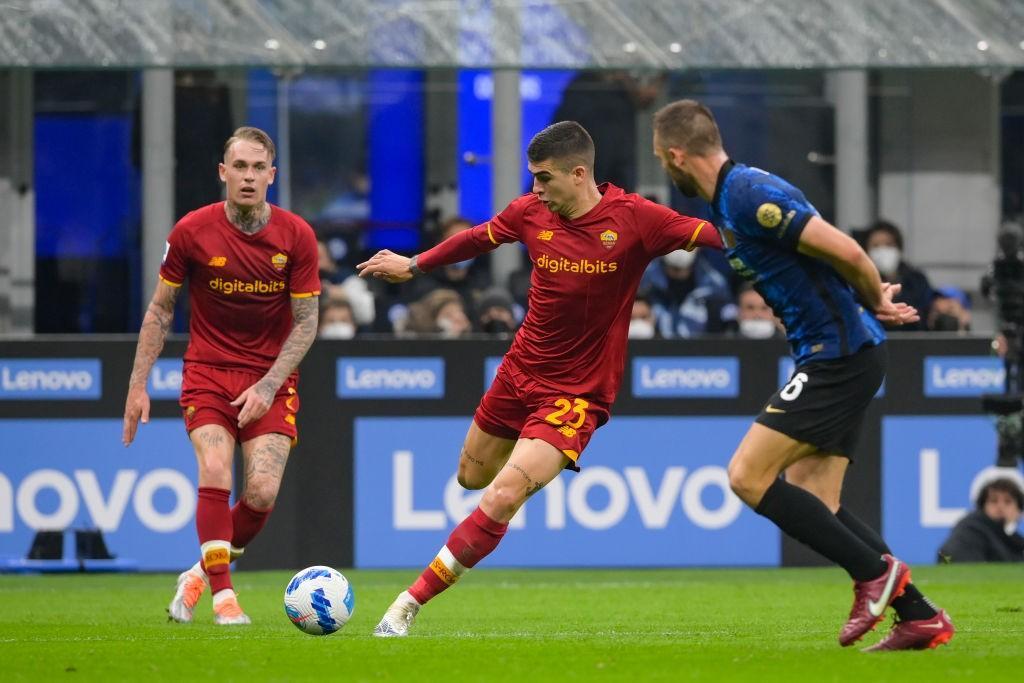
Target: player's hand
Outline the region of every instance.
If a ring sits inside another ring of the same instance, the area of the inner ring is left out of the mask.
[[[143,424],[148,423],[150,411],[150,400],[144,384],[130,386],[127,394],[123,423],[122,443],[127,447],[134,440],[140,419]]]
[[[386,281],[390,283],[400,283],[405,282],[413,278],[413,274],[410,268],[411,259],[385,249],[378,252],[368,260],[356,266],[360,277],[372,276]]]
[[[897,326],[917,322],[920,318],[917,309],[903,302],[892,302],[893,297],[899,293],[902,288],[901,284],[882,282],[882,303],[875,309],[875,315],[878,320],[889,325]]]
[[[229,404],[241,408],[238,417],[238,425],[239,429],[260,419],[268,412],[273,402],[276,390],[269,380],[261,379],[260,381],[252,385]]]

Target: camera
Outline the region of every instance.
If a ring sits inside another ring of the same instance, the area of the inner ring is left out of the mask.
[[[1024,230],[1018,223],[1004,223],[997,237],[997,254],[988,273],[981,279],[982,294],[994,300],[1000,324],[999,328],[1006,341],[1006,352],[1004,358],[1005,384],[1003,393],[982,395],[982,408],[988,413],[997,416],[998,451],[996,465],[1015,468],[1018,458],[1024,458],[1024,367],[1022,356],[1024,352]]]

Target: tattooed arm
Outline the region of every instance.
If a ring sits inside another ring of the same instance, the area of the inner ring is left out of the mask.
[[[147,378],[154,363],[162,349],[173,319],[175,303],[181,287],[173,287],[162,280],[158,280],[157,287],[143,320],[137,345],[133,369],[131,374],[125,408],[122,440],[126,447],[134,440],[140,418],[143,423],[148,423],[150,403],[146,388]]]
[[[294,372],[310,347],[316,336],[318,324],[318,296],[292,298],[293,326],[280,351],[275,362],[266,375],[236,398],[231,404],[235,406],[241,406],[238,422],[240,428],[261,418],[271,407],[275,395],[290,374]]]

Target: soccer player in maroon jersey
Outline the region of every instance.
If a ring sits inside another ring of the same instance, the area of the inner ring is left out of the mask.
[[[316,336],[320,287],[316,236],[301,217],[266,202],[266,190],[275,178],[275,146],[265,131],[243,126],[227,140],[218,173],[227,190],[227,200],[203,207],[183,217],[170,233],[156,290],[143,320],[125,406],[123,441],[126,446],[134,440],[139,421],[148,422],[150,403],[146,388],[147,378],[171,326],[175,302],[186,278],[191,302],[190,341],[185,356],[180,404],[198,463],[198,497],[196,520],[202,559],[179,576],[176,592],[168,610],[173,621],[190,622],[197,601],[209,583],[212,591],[215,624],[250,624],[232,589],[229,564],[263,527],[274,505],[292,442],[297,434],[295,416],[298,411],[297,368]],[[235,442],[240,443],[245,467],[245,487],[234,506],[229,508]]]
[[[495,549],[519,508],[565,468],[576,469],[576,463],[595,430],[609,420],[609,408],[621,384],[632,305],[643,272],[652,259],[677,249],[703,245],[722,248],[717,231],[709,223],[685,216],[609,184],[597,185],[593,176],[594,146],[589,134],[578,123],[564,121],[551,125],[533,137],[527,150],[528,168],[534,178],[532,192],[515,200],[492,220],[464,231],[412,259],[384,250],[358,266],[361,274],[401,283],[423,272],[493,250],[500,244],[518,241],[526,245],[533,265],[527,315],[473,417],[458,464],[458,482],[468,489],[486,488],[478,508],[456,527],[436,557],[407,591],[400,593],[373,633],[382,637],[405,636],[419,608]]]

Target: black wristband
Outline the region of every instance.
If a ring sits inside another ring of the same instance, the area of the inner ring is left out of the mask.
[[[423,275],[423,271],[419,267],[417,263],[418,255],[414,255],[410,260],[409,267],[411,273],[415,277]]]

